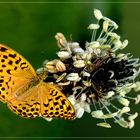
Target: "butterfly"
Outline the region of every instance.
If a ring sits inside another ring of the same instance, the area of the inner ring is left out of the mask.
[[[8,107],[15,113],[20,116],[26,118],[34,118],[40,116],[38,117],[49,118],[62,118],[66,119],[71,120],[75,119],[75,111],[73,107],[65,95],[58,89],[53,85],[49,83],[44,82],[42,77],[38,75],[37,74],[34,69],[28,61],[22,56],[18,53],[12,49],[4,45],[0,44],[0,101],[7,103]]]

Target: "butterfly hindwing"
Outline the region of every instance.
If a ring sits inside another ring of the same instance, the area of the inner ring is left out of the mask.
[[[46,83],[42,83],[41,88],[43,92],[41,93],[43,93],[42,98],[41,111],[42,116],[46,118],[59,118],[70,119],[74,119],[75,117],[75,112],[71,104],[64,94],[54,86]]]
[[[40,104],[41,97],[39,96],[40,94],[40,88],[39,86],[35,86],[33,87],[28,90],[23,94],[18,96],[17,97],[12,99],[7,103],[9,108],[15,113],[21,116],[21,117],[28,118],[33,118],[37,117],[41,115],[40,111],[41,103]]]
[[[59,118],[70,119],[74,119],[75,117],[75,113],[73,108],[71,104],[68,100],[57,88],[52,85],[42,82],[40,82],[37,86],[33,87],[24,94],[15,99],[12,99],[8,104],[9,108],[17,114],[23,117],[28,118],[33,118],[38,116],[46,118]]]

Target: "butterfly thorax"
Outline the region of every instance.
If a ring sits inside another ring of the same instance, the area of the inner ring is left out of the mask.
[[[45,71],[41,72],[43,73],[37,74],[37,75],[40,80],[43,81],[45,80],[47,76],[47,72]]]

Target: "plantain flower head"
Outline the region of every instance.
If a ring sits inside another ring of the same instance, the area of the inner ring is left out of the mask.
[[[140,72],[140,68],[139,59],[134,57],[129,53],[120,53],[121,50],[125,48],[128,44],[128,40],[121,40],[121,37],[114,31],[119,27],[116,23],[102,14],[100,10],[94,8],[94,15],[97,20],[97,23],[91,23],[87,28],[92,31],[91,41],[85,42],[85,46],[83,49],[78,42],[70,42],[66,40],[65,36],[61,33],[56,33],[55,37],[57,41],[57,44],[60,50],[57,53],[58,58],[54,60],[44,62],[43,67],[39,70],[44,70],[48,73],[45,81],[47,82],[51,81],[58,86],[67,97],[73,106],[76,112],[76,118],[82,118],[85,112],[91,114],[91,117],[95,118],[99,120],[98,126],[110,128],[109,119],[113,118],[114,122],[125,128],[133,128],[134,124],[134,119],[138,116],[137,112],[130,113],[131,111],[130,107],[131,103],[139,104],[140,100],[140,94],[135,97],[131,97],[130,91],[133,90],[137,93],[140,89],[140,82],[134,80],[138,76]]]

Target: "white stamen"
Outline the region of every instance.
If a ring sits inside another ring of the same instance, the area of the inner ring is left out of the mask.
[[[120,40],[120,36],[115,33],[111,32],[106,33],[109,35],[107,36],[109,36],[117,40],[117,41]]]
[[[98,38],[97,41],[101,44],[103,45],[105,41],[106,43],[107,39],[105,38]]]
[[[86,81],[82,80],[82,82],[86,87],[90,87],[91,86],[91,82],[90,81]]]
[[[100,118],[103,119],[113,118],[118,115],[119,111],[116,112],[107,114],[102,115]]]
[[[122,44],[123,47],[120,49],[124,49],[128,44],[128,40],[124,40]]]
[[[97,20],[101,20],[103,17],[101,11],[97,9],[94,9],[94,15]]]
[[[47,118],[43,117],[46,121],[50,122],[54,119],[52,118]]]
[[[64,79],[64,78],[67,74],[68,73],[64,73],[62,74],[57,78],[56,83],[57,83]]]
[[[123,119],[125,118],[119,118],[121,119],[114,121],[117,123],[121,126],[125,128],[128,128],[128,122]]]
[[[80,54],[84,53],[84,50],[83,49],[79,47],[80,48],[74,48],[73,51],[75,53],[79,53]]]
[[[123,46],[121,41],[120,40],[116,40],[115,42],[114,40],[114,50],[112,51],[115,51],[122,48],[122,46]]]
[[[65,65],[62,61],[58,61],[57,63],[56,61],[56,67],[57,71],[62,72],[66,70],[66,66]]]
[[[75,105],[76,101],[76,99],[74,95],[70,95],[68,98],[68,100],[72,103],[70,104]]]
[[[125,96],[127,92],[122,89],[123,90],[119,90],[118,92],[122,97],[126,97]]]
[[[92,117],[97,118],[102,118],[100,117],[104,115],[102,111],[103,110],[95,110],[97,111],[92,111],[91,113]]]
[[[122,59],[128,60],[126,59],[128,58],[126,54],[121,53],[117,55],[117,58]]]
[[[52,65],[46,65],[46,68],[48,72],[53,73],[57,73],[56,67]]]
[[[128,124],[128,128],[132,129],[133,128],[135,124],[134,120],[130,120],[130,122]]]
[[[135,119],[136,117],[137,119],[138,113],[136,111],[135,114],[130,115],[128,118],[129,121],[130,119],[130,121]]]
[[[130,108],[128,107],[124,107],[120,110],[119,114],[121,114],[126,113],[130,111]]]
[[[78,42],[71,42],[73,43],[68,43],[71,49],[74,53],[84,53],[84,50],[80,47]]]
[[[59,82],[58,85],[63,86],[69,85],[70,83],[70,81],[65,82],[63,83],[64,82]]]
[[[82,59],[89,60],[92,58],[92,54],[88,52],[84,52],[86,53],[82,54]]]
[[[98,48],[103,49],[111,49],[111,46],[109,45],[100,45],[100,47]]]
[[[101,50],[102,49],[96,48],[93,50],[94,54],[98,55],[96,56],[100,55],[101,51]]]
[[[76,112],[76,116],[77,118],[81,118],[83,116],[84,112],[84,108],[79,108]]]
[[[100,45],[101,44],[97,41],[92,41],[89,45],[89,47],[94,49],[95,48],[99,47]]]
[[[129,106],[130,101],[127,99],[123,97],[119,97],[121,98],[118,98],[118,100],[121,104],[125,106]]]
[[[80,98],[80,99],[82,102],[86,100],[86,95],[87,94],[83,93]]]
[[[67,44],[67,43],[66,39],[62,33],[57,33],[55,36],[55,37],[57,41],[58,46],[61,48],[65,48]]]
[[[91,113],[90,105],[89,104],[85,102],[84,104],[84,108],[85,112],[90,113]]]
[[[83,60],[77,60],[75,61],[74,61],[73,65],[75,66],[73,67],[80,68],[81,68],[85,66],[85,61]]]
[[[107,32],[108,31],[108,27],[109,25],[107,20],[106,19],[103,23],[103,28],[104,32]]]
[[[71,57],[71,53],[70,53],[67,51],[60,51],[58,52],[57,53],[58,57],[65,59],[67,59]]]
[[[107,128],[111,128],[111,125],[108,123],[102,122],[104,123],[99,123],[95,125],[103,127]]]
[[[110,25],[112,25],[116,30],[118,27],[118,26],[114,21],[110,20]]]
[[[115,30],[116,29],[118,28],[118,25],[112,20],[107,17],[104,16],[103,18],[104,20],[109,22],[109,26],[113,26]]]
[[[66,79],[70,81],[76,81],[76,82],[81,80],[81,77],[79,77],[78,73],[71,73],[67,75]]]
[[[106,96],[102,96],[107,99],[112,97],[115,93],[114,91],[109,91]]]
[[[114,71],[111,70],[107,71],[111,74],[110,76],[110,80],[114,75]]]
[[[99,24],[90,24],[88,27],[88,29],[93,30],[99,29],[100,28]]]
[[[85,71],[84,72],[83,70],[82,75],[86,77],[90,77],[90,73],[89,73]]]
[[[138,81],[134,84],[136,84],[136,88],[135,86],[134,90],[136,92],[140,91],[140,82]]]
[[[84,109],[81,105],[80,103],[76,103],[74,106],[74,108],[76,112],[76,116],[77,118],[81,118],[82,117],[84,113]]]
[[[69,44],[72,49],[77,48],[79,48],[80,47],[78,42],[70,42]]]
[[[138,104],[140,101],[140,95],[137,95],[136,99],[135,97],[135,104]]]

